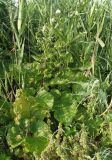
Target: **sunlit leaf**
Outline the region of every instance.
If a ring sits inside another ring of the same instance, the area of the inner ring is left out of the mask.
[[[25,151],[27,152],[31,152],[31,153],[35,152],[39,154],[41,154],[42,150],[43,152],[47,146],[49,142],[49,140],[45,137],[40,136],[36,137],[26,137],[25,140]]]

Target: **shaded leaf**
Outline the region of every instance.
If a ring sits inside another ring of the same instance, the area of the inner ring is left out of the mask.
[[[75,100],[74,98],[73,100],[72,94],[68,93],[64,93],[59,100],[55,103],[54,110],[54,115],[57,120],[62,123],[66,124],[70,124],[75,116],[76,114],[77,108],[77,104]]]

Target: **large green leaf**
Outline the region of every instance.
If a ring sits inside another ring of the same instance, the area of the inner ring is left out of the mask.
[[[45,122],[39,120],[38,122],[35,121],[30,124],[29,128],[30,132],[34,134],[34,136],[42,136],[49,137],[51,133],[50,134],[50,130],[48,126]]]
[[[16,126],[11,127],[8,131],[7,137],[7,141],[10,147],[13,148],[17,147],[17,146],[21,145],[21,144],[23,140],[23,138],[21,134],[22,134],[21,130],[20,130],[19,126],[16,125]]]
[[[35,153],[40,154],[47,146],[50,141],[50,137],[51,135],[50,130],[48,126],[45,122],[41,121],[35,122],[37,121],[35,121],[31,123],[29,127],[29,131],[31,132],[33,136],[29,137],[31,136],[27,136],[25,139],[25,150],[28,152],[37,152]]]
[[[17,114],[15,115],[19,114],[23,117],[25,118],[26,117],[30,117],[35,116],[39,119],[44,119],[45,116],[48,111],[52,108],[54,101],[54,100],[53,96],[49,93],[43,90],[44,91],[39,92],[39,95],[36,97],[25,95],[25,93],[21,92],[21,94],[17,96],[15,101],[13,104],[14,113]]]
[[[30,116],[31,104],[32,99],[31,98],[24,96],[26,95],[21,94],[20,96],[16,98],[15,102],[13,104],[13,109],[15,114],[18,115],[19,114],[24,117],[29,117]]]
[[[48,106],[45,106],[49,109],[51,109],[53,107],[54,99],[53,95],[50,93],[44,90],[43,90],[39,92],[38,99],[41,100],[39,101],[44,103]]]
[[[57,120],[62,123],[66,124],[70,124],[75,116],[76,114],[77,108],[77,104],[71,93],[65,93],[63,94],[62,94],[61,98],[57,100],[56,104],[55,102],[54,111],[54,115]]]
[[[36,152],[37,154],[41,154],[41,152],[45,150],[45,149],[48,145],[49,141],[46,137],[40,136],[36,137],[26,137],[25,140],[25,151],[28,152],[32,152],[30,153]]]

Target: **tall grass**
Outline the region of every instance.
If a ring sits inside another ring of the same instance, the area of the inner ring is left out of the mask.
[[[17,63],[21,64],[23,58],[26,54],[29,55],[33,54],[38,54],[38,52],[44,52],[45,48],[51,48],[49,47],[52,43],[53,39],[55,39],[54,45],[54,49],[61,51],[61,48],[65,48],[66,51],[71,52],[74,56],[77,65],[86,65],[87,61],[91,61],[93,75],[96,69],[101,71],[105,66],[105,70],[110,68],[111,60],[111,48],[110,44],[111,40],[111,3],[109,0],[101,1],[99,4],[99,1],[92,1],[88,0],[84,1],[77,1],[71,0],[62,2],[64,0],[56,1],[50,0],[46,1],[42,0],[36,1],[30,1],[27,4],[26,1],[20,0],[17,8],[11,3],[5,7],[9,13],[4,17],[7,17],[7,21],[9,20],[11,25],[9,29],[11,33],[12,40],[11,44],[13,43],[12,49],[15,49],[17,53],[16,54]],[[49,45],[48,47],[44,46],[41,50],[39,44],[44,43],[43,45]],[[98,62],[100,63],[99,69],[95,67]],[[57,14],[56,10],[60,10],[61,13]],[[6,43],[10,36],[6,38]],[[3,35],[5,36],[6,32],[4,31]],[[105,49],[107,53],[105,55]],[[82,59],[83,62],[81,62],[81,57]],[[2,44],[5,45],[5,42]],[[42,41],[46,41],[45,43]]]

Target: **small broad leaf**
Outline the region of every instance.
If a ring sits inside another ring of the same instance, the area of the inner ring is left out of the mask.
[[[24,90],[24,94],[27,96],[34,96],[36,92],[34,88],[27,88]]]
[[[68,79],[56,77],[56,78],[51,80],[50,84],[51,86],[54,85],[63,85],[69,82],[69,80]]]
[[[57,89],[52,89],[51,92],[54,97],[54,99],[56,99],[60,98],[61,94],[61,92]]]

